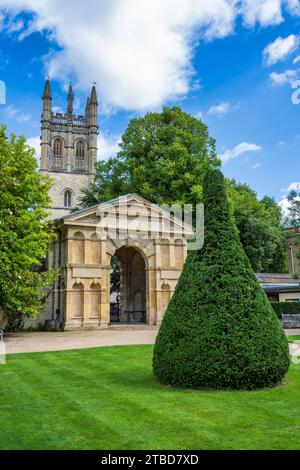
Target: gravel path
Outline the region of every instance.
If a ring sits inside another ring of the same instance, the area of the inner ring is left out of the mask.
[[[146,327],[140,328],[126,327],[121,329],[117,328],[113,328],[105,330],[61,332],[40,332],[20,333],[5,335],[5,339],[7,354],[31,352],[40,352],[75,349],[81,349],[105,346],[126,345],[154,344],[158,329],[144,326]]]
[[[300,329],[286,329],[285,332],[287,336],[294,336],[299,335],[300,337]]]
[[[136,327],[115,327],[105,330],[62,332],[38,332],[9,334],[5,336],[7,354],[17,353],[38,352],[89,348],[105,346],[126,345],[154,344],[158,330],[153,327],[144,326]],[[300,335],[300,329],[286,330],[286,335]]]

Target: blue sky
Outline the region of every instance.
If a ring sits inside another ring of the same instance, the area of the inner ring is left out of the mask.
[[[31,144],[38,148],[40,130],[41,98],[45,78],[49,75],[52,83],[53,103],[57,110],[66,110],[66,89],[71,80],[75,88],[77,113],[83,113],[86,97],[95,79],[101,103],[100,118],[99,158],[106,158],[117,150],[117,142],[131,118],[152,110],[159,110],[163,104],[181,106],[183,110],[204,120],[217,141],[218,151],[223,160],[223,172],[228,176],[249,184],[262,197],[265,193],[283,201],[289,187],[299,184],[300,106],[292,103],[292,84],[300,75],[300,5],[298,0],[177,0],[112,0],[108,3],[103,0],[70,1],[64,0],[0,0],[0,78],[7,84],[7,102],[0,106],[0,122],[6,123],[9,131],[26,136]]]

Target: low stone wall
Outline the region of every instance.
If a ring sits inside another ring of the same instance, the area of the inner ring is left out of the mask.
[[[300,315],[294,314],[292,315],[282,315],[282,326],[285,328],[300,328]]]

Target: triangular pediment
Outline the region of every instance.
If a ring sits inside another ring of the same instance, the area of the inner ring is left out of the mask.
[[[126,224],[139,224],[140,231],[149,231],[151,227],[152,232],[163,232],[170,229],[175,233],[185,233],[185,236],[189,236],[193,233],[191,227],[184,223],[184,221],[177,217],[172,213],[168,212],[167,208],[161,207],[153,203],[134,193],[111,200],[92,207],[75,212],[59,219],[58,223],[65,225],[96,226],[106,221],[111,229],[115,225],[125,227]]]

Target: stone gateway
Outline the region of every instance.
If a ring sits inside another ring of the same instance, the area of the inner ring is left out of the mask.
[[[53,225],[57,235],[49,251],[48,266],[60,269],[60,277],[47,302],[44,313],[45,320],[59,323],[65,330],[107,328],[115,319],[111,303],[111,284],[112,258],[116,257],[120,272],[119,323],[144,323],[148,325],[159,325],[179,279],[187,253],[187,237],[192,235],[180,220],[135,194],[131,194],[94,207],[70,214],[56,220]]]

